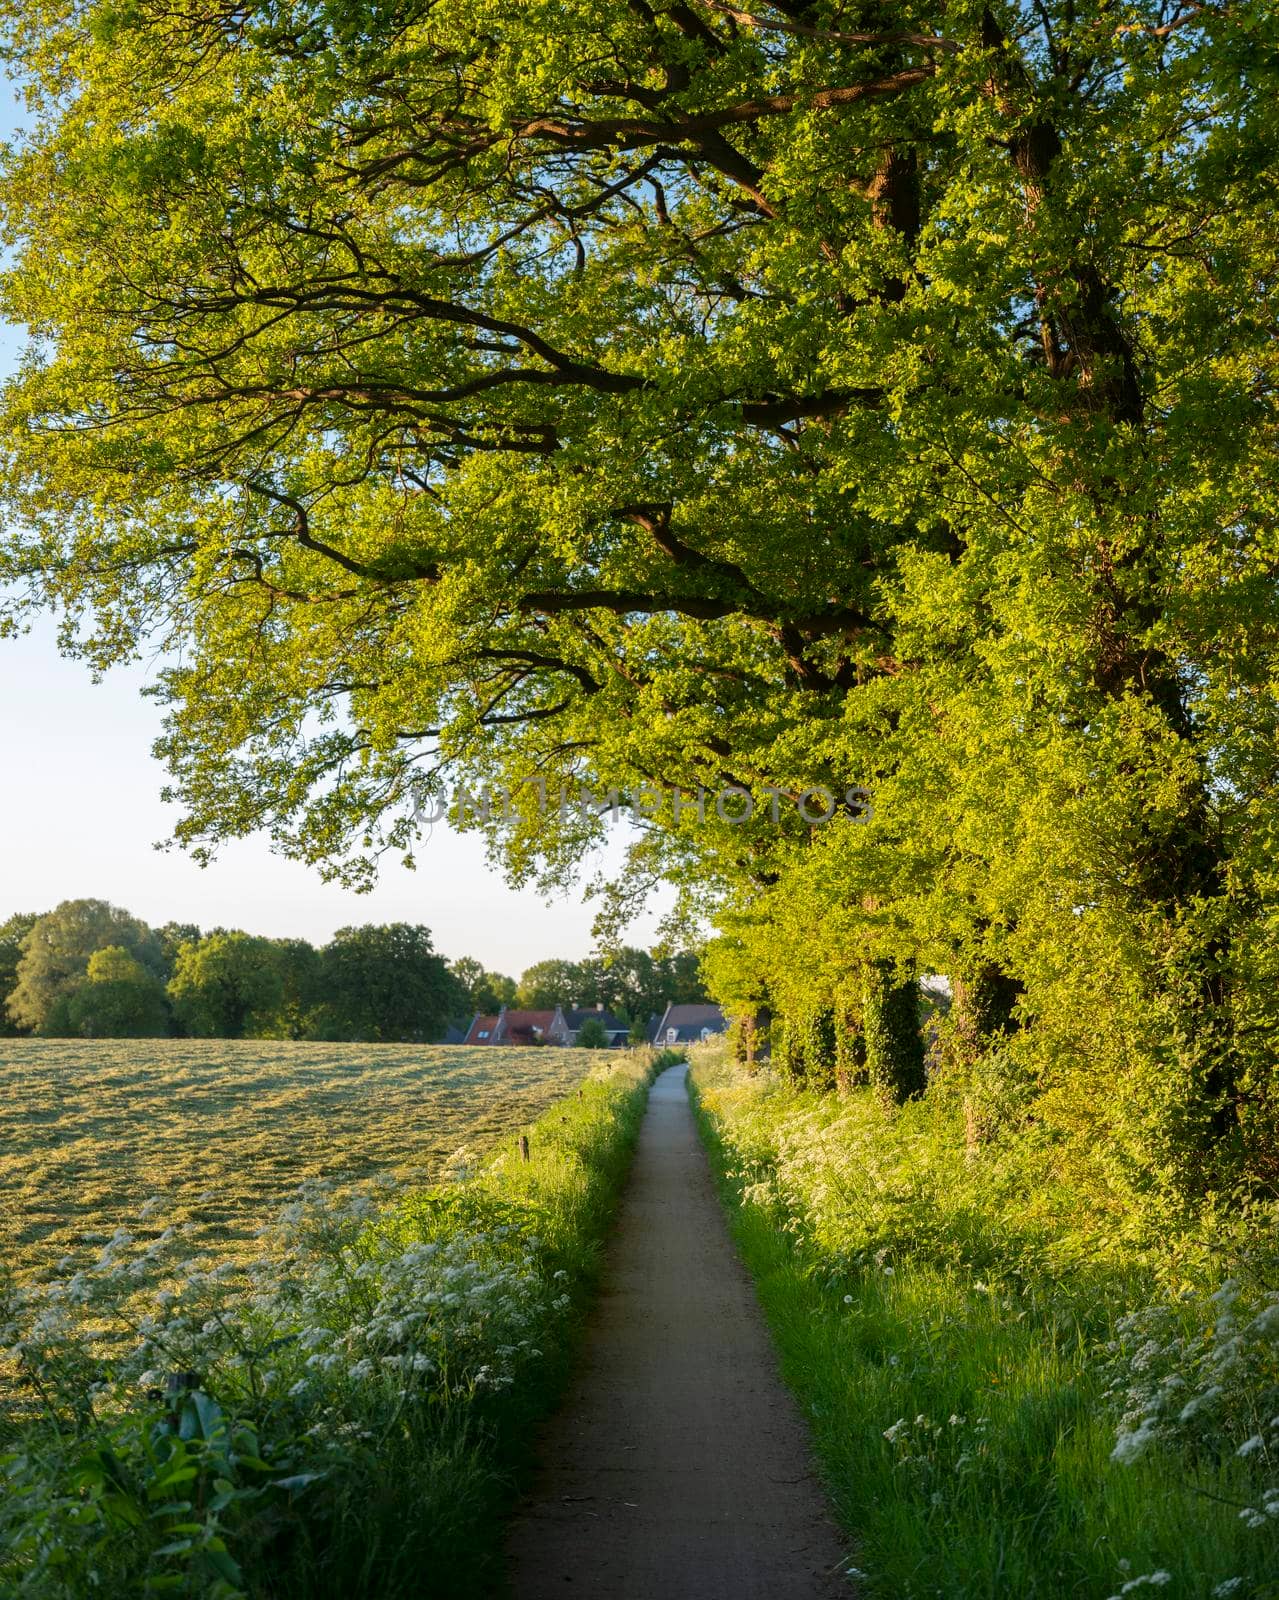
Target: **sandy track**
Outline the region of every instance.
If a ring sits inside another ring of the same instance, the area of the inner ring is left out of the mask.
[[[576,1595],[601,1600],[846,1600],[851,1592],[838,1572],[845,1554],[811,1470],[803,1419],[782,1383],[751,1285],[733,1247],[687,1101],[683,1066],[666,1071],[654,1086],[579,1371],[565,1403],[541,1440],[539,1479],[511,1530],[508,1548],[511,1592],[520,1600]]]

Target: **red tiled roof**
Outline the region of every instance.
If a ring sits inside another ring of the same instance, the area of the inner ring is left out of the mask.
[[[507,1010],[502,1016],[502,1029],[503,1037],[514,1035],[532,1036],[535,1030],[543,1036],[547,1035],[554,1021],[555,1014],[553,1010]]]
[[[463,1042],[469,1045],[492,1043],[498,1020],[497,1016],[475,1016]],[[478,1037],[483,1033],[486,1037]]]

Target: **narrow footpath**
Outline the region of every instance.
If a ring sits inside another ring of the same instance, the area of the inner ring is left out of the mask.
[[[733,1245],[687,1100],[684,1066],[665,1071],[654,1084],[577,1378],[541,1441],[539,1479],[511,1531],[508,1547],[510,1587],[515,1600],[558,1600],[571,1595],[607,1600],[846,1600],[852,1593],[839,1571],[847,1560],[811,1468],[804,1421],[782,1381],[752,1287]]]

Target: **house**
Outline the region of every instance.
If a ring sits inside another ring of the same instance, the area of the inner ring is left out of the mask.
[[[560,1012],[558,1006],[552,1010],[512,1010],[504,1007],[500,1015],[496,1043],[524,1046],[552,1043]]]
[[[653,1042],[660,1048],[703,1041],[711,1036],[726,1032],[728,1024],[721,1009],[716,1005],[708,1003],[693,1003],[679,1004],[669,1003],[658,1024]]]
[[[610,1047],[625,1047],[629,1042],[630,1026],[601,1004],[590,1007],[566,1008],[557,1006],[552,1010],[516,1010],[503,1007],[497,1015],[475,1015],[462,1042],[469,1046],[529,1046],[546,1044],[564,1047],[575,1045],[580,1029],[589,1020],[596,1020],[604,1027]],[[659,1048],[697,1042],[726,1031],[727,1022],[719,1007],[711,1004],[667,1004],[663,1014],[650,1016],[645,1037]]]
[[[592,1007],[572,1008],[561,1012],[566,1034],[563,1043],[575,1044],[581,1028],[588,1019],[601,1023],[608,1036],[609,1047],[619,1047],[627,1045],[629,1041],[630,1027],[600,1003]]]
[[[464,1041],[468,1045],[489,1045],[528,1046],[559,1042],[556,1035],[563,1032],[563,1017],[559,1007],[552,1010],[514,1010],[503,1007],[498,1015],[478,1015],[473,1019]]]
[[[500,1016],[477,1014],[473,1019],[463,1040],[465,1045],[485,1045],[497,1043],[495,1036]]]

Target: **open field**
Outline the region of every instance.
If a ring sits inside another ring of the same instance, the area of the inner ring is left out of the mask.
[[[587,1073],[598,1054],[575,1050],[321,1044],[265,1041],[66,1041],[0,1040],[0,1258],[24,1276],[51,1266],[82,1242],[136,1221],[140,1207],[155,1194],[170,1198],[165,1220],[197,1222],[201,1236],[224,1246],[248,1239],[305,1177],[364,1178],[379,1172],[436,1174],[459,1147],[479,1153],[536,1117]]]

